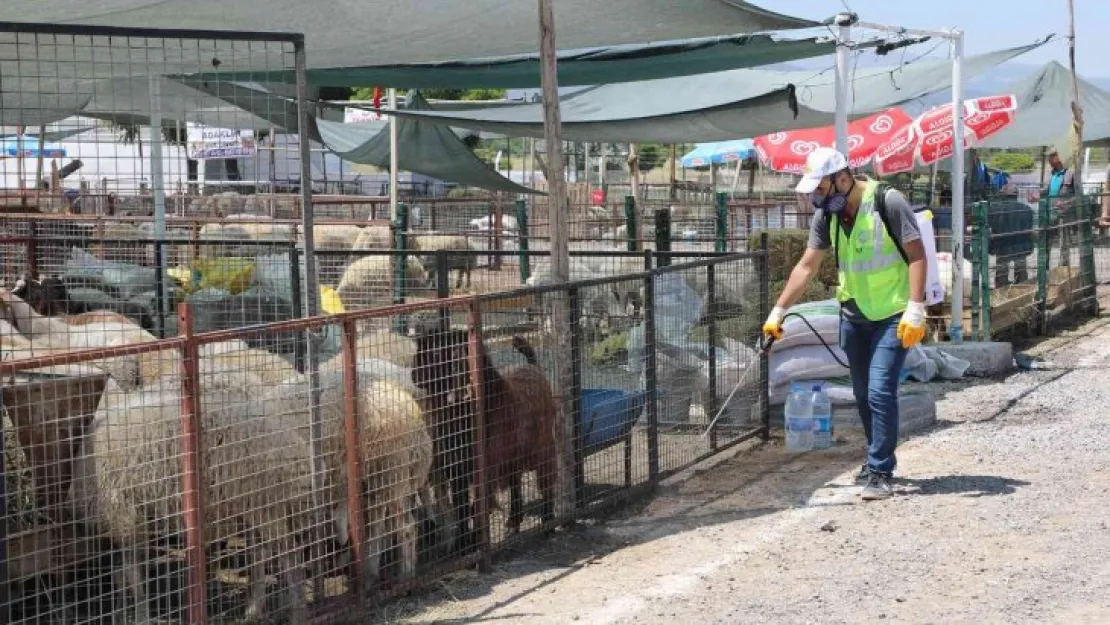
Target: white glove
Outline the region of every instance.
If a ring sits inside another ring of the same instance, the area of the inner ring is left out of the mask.
[[[902,342],[903,347],[908,349],[919,343],[924,338],[925,332],[925,324],[926,310],[924,302],[919,302],[909,301],[903,314],[897,329],[897,336]]]
[[[769,338],[773,338],[777,340],[782,338],[783,334],[782,327],[782,322],[786,311],[781,307],[775,306],[770,313],[762,328],[764,335]]]

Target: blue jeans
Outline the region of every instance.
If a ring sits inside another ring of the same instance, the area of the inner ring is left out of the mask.
[[[840,346],[848,357],[853,385],[853,390],[868,445],[867,465],[871,472],[891,476],[897,464],[895,453],[899,427],[898,394],[899,377],[907,352],[897,337],[897,329],[901,313],[890,318],[876,322],[840,320]]]

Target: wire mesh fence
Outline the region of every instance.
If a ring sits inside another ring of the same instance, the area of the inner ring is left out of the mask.
[[[18,296],[3,293],[3,389],[5,482],[0,513],[6,568],[4,612],[8,623],[156,620],[196,623],[263,618],[302,622],[362,614],[366,600],[402,592],[448,571],[480,562],[504,546],[644,491],[663,477],[735,442],[767,433],[766,361],[751,351],[769,298],[764,251],[685,262],[668,258],[643,271],[650,254],[633,255],[641,271],[597,279],[476,296],[450,298],[201,333],[201,307],[193,301],[177,304],[178,335],[160,340],[133,322],[113,340],[72,344],[89,329],[59,316],[40,315]],[[570,303],[572,371],[567,395],[555,397],[551,298],[561,291]],[[274,347],[286,337],[312,342],[316,367]],[[571,491],[575,505],[561,512],[554,502]],[[556,437],[558,423],[570,423],[570,439]]]
[[[1044,198],[1032,204],[1009,197],[974,203],[970,244],[967,248],[970,266],[971,308],[968,314],[969,328],[980,338],[1050,333],[1055,322],[1097,313],[1102,251],[1095,224],[1100,214],[1101,194],[1058,198]]]

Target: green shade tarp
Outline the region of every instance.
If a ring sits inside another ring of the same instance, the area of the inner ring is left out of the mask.
[[[833,71],[823,73],[743,69],[692,76],[596,86],[561,98],[562,138],[577,141],[652,142],[667,143],[708,142],[755,136],[777,131],[829,125],[834,122],[835,96]],[[876,68],[858,72],[853,80],[855,98],[851,113],[855,118],[951,87],[951,62],[944,60],[908,64],[897,68]],[[397,116],[514,136],[543,138],[543,105],[531,103],[460,111],[396,111]],[[1045,39],[1031,44],[968,57],[963,62],[965,80],[1044,44]]]
[[[428,63],[534,53],[538,48],[539,31],[537,3],[516,0],[235,0],[1,0],[0,13],[21,21],[65,25],[217,30],[246,33],[303,33],[309,69]],[[558,49],[567,50],[818,27],[818,22],[775,13],[740,0],[560,0],[554,4]],[[112,47],[143,46],[155,52],[153,57],[159,71],[176,62],[198,72],[199,62],[212,58],[204,46],[192,45],[193,51],[172,48],[163,60],[158,53],[167,43],[156,38],[149,41],[123,39],[88,49],[89,54],[108,55]],[[243,51],[254,53],[241,57],[231,54],[219,70],[259,69],[257,58],[264,50],[264,44],[243,45]],[[110,71],[110,64],[90,63],[88,72]],[[148,57],[133,53],[137,63]],[[142,72],[141,64],[132,70]]]
[[[628,44],[578,50],[561,50],[558,54],[558,81],[561,86],[578,86],[654,79],[761,66],[827,55],[835,52],[835,42],[827,36],[792,40],[777,39],[764,34],[706,38],[646,44]],[[541,71],[538,53],[423,64],[381,65],[311,69],[307,74],[312,86],[353,87],[384,85],[400,88],[518,88],[539,87]],[[206,72],[205,77],[222,80],[270,80],[293,81],[289,72]]]
[[[1001,91],[1003,93],[1014,93],[1017,97],[1017,110],[1013,124],[981,143],[984,148],[1023,148],[1044,146],[1068,141],[1071,127],[1072,73],[1054,60],[1041,67],[1037,72]],[[1080,77],[1079,84],[1080,100],[1084,115],[1083,135],[1085,142],[1095,142],[1110,139],[1110,94]]]
[[[451,129],[440,125],[424,123],[417,120],[403,119],[398,122],[398,164],[400,169],[426,175],[442,180],[490,190],[535,194],[539,192],[517,184],[491,168],[474,154]],[[315,120],[323,144],[345,161],[388,168],[390,164],[390,143],[388,129],[382,130],[373,125],[351,124],[321,120]],[[412,93],[406,110],[430,110],[427,103],[419,93]]]

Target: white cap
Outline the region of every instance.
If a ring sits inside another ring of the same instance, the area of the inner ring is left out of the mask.
[[[796,187],[796,192],[803,194],[812,193],[818,186],[821,180],[826,177],[848,168],[849,164],[847,158],[835,149],[826,147],[819,147],[808,154],[803,171],[803,177]]]

